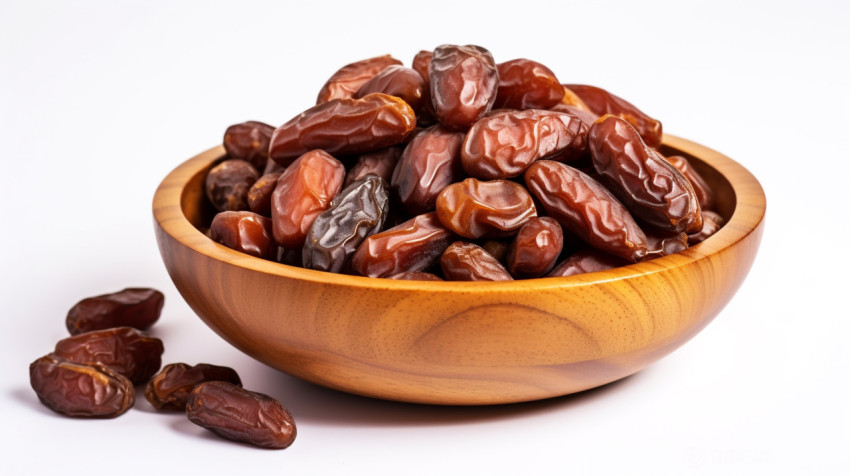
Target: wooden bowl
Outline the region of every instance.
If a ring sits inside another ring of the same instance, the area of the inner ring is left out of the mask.
[[[708,324],[729,301],[747,275],[757,251],[764,226],[765,197],[759,182],[743,167],[715,150],[666,134],[663,153],[685,155],[712,186],[719,203],[715,207],[728,223],[711,238],[681,253],[607,271],[567,277],[487,283],[402,281],[333,274],[288,266],[251,257],[215,243],[198,230],[206,228],[213,214],[203,195],[203,181],[207,170],[225,155],[221,147],[213,148],[181,164],[162,181],[153,200],[156,235],[163,261],[179,292],[206,324],[234,346],[258,360],[307,381],[348,392],[385,399],[435,404],[497,404],[555,397],[596,387],[629,376],[678,348]]]

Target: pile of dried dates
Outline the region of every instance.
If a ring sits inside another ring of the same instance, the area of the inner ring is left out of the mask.
[[[34,361],[30,366],[30,382],[40,401],[55,412],[72,417],[114,418],[128,411],[135,403],[135,385],[145,385],[144,397],[158,410],[184,411],[191,421],[226,438],[266,448],[285,448],[291,445],[296,435],[296,428],[291,415],[278,401],[266,395],[243,389],[238,374],[231,368],[207,364],[188,365],[183,363],[168,364],[160,370],[164,348],[162,340],[142,333],[159,319],[164,302],[164,294],[149,288],[129,288],[118,292],[87,298],[73,306],[65,321],[71,336],[57,342],[54,351]]]
[[[624,100],[598,87],[560,82],[549,68],[528,58],[496,63],[488,50],[478,46],[441,45],[432,52],[420,51],[409,69],[389,54],[349,64],[332,75],[319,92],[317,104],[277,128],[253,121],[232,125],[225,131],[223,144],[228,156],[207,172],[205,194],[217,211],[207,232],[214,241],[253,256],[311,269],[384,278],[422,280],[505,280],[569,275],[602,270],[678,252],[713,235],[724,223],[714,211],[712,190],[683,156],[665,157],[658,150],[662,137],[661,124]]]

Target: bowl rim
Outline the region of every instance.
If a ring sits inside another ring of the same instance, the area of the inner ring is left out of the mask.
[[[540,291],[554,288],[577,287],[610,281],[627,279],[691,265],[734,245],[756,230],[765,218],[766,198],[761,184],[747,169],[730,158],[710,148],[676,136],[664,134],[662,144],[696,158],[713,168],[729,182],[735,194],[736,204],[732,216],[719,231],[704,241],[681,252],[608,270],[563,277],[550,277],[494,282],[426,281],[398,280],[332,273],[287,265],[251,256],[216,243],[191,224],[181,208],[185,186],[191,178],[225,156],[224,148],[220,145],[207,150],[187,160],[171,171],[160,183],[153,197],[153,214],[156,225],[173,239],[190,249],[209,258],[259,273],[321,284],[374,289],[399,290],[416,290],[428,292],[498,292],[526,290]]]

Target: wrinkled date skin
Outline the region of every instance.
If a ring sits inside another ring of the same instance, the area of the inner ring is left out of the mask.
[[[356,274],[372,277],[386,277],[404,272],[422,271],[436,264],[446,247],[455,239],[455,235],[441,224],[434,212],[417,216],[397,226],[370,236],[363,242],[352,257],[352,268]]]
[[[403,280],[426,281],[443,281],[443,279],[436,275],[431,273],[420,271],[416,271],[414,272],[404,272],[388,276],[388,279]]]
[[[187,415],[190,421],[215,433],[223,438],[251,444],[259,447],[273,449],[283,449],[288,447],[294,442],[297,432],[294,420],[289,412],[280,402],[265,394],[249,391],[228,382],[214,381],[200,384],[192,390],[186,408]]]
[[[394,146],[359,155],[355,163],[349,169],[346,175],[344,185],[346,187],[355,181],[367,175],[372,174],[379,176],[389,184],[394,170],[404,149],[402,146]]]
[[[331,201],[340,191],[345,175],[344,165],[323,150],[315,150],[304,154],[281,174],[272,196],[272,215],[273,235],[276,242],[286,248],[297,248],[303,245],[310,228],[317,217],[329,207]]]
[[[243,385],[236,371],[229,367],[200,363],[193,366],[183,363],[174,363],[167,365],[148,382],[144,394],[146,399],[158,410],[185,411],[189,396],[195,386],[208,381],[223,381],[239,386]]]
[[[498,238],[512,235],[530,219],[538,215],[531,195],[520,185],[511,181],[498,180],[485,182],[469,177],[462,182],[453,184],[447,187],[439,194],[436,204],[436,212],[441,224],[458,235],[471,239],[486,238]]]
[[[209,233],[212,240],[230,248],[262,259],[275,260],[277,253],[277,244],[274,239],[273,232],[272,220],[266,217],[250,211],[232,211],[217,213],[212,221]]]
[[[561,262],[550,271],[548,277],[562,277],[593,272],[606,270],[628,265],[630,261],[593,249],[588,248],[577,251]]]
[[[70,334],[74,335],[85,332],[124,326],[133,327],[140,330],[144,330],[154,324],[158,319],[164,304],[164,295],[159,291],[149,288],[127,288],[121,291],[87,298],[80,301],[70,309],[66,318],[66,326]]]
[[[420,74],[424,82],[424,88],[422,104],[418,111],[417,120],[419,124],[425,126],[436,123],[436,115],[431,98],[430,85],[430,67],[434,52],[422,50],[415,55],[412,61],[412,68]]]
[[[670,156],[665,159],[686,177],[691,184],[697,197],[702,210],[707,210],[712,208],[714,201],[713,192],[707,183],[691,165],[687,159],[681,156]]]
[[[208,173],[205,180],[205,192],[208,199],[218,211],[232,211],[245,210],[249,209],[247,197],[248,192],[259,177],[259,172],[251,163],[240,159],[228,159],[213,167]]]
[[[422,105],[422,101],[425,94],[425,82],[420,74],[414,69],[398,65],[393,65],[387,67],[365,83],[356,93],[355,98],[361,98],[372,93],[382,93],[397,97],[405,101],[415,112],[419,112]]]
[[[582,123],[579,119],[568,114],[541,110],[525,110],[497,114],[483,119],[475,123],[468,132],[463,143],[461,155],[463,170],[472,177],[488,180],[512,178],[521,175],[533,161],[546,157],[555,160],[566,154],[581,155],[586,149],[586,144],[579,135]]]
[[[49,354],[33,362],[30,366],[30,384],[42,403],[55,412],[72,417],[113,418],[122,414],[135,404],[135,393],[133,385],[130,380],[111,368],[97,364],[92,365],[75,363],[53,354]]]
[[[461,148],[464,138],[464,133],[448,131],[437,124],[424,130],[416,135],[406,147],[393,173],[391,184],[404,208],[413,215],[421,214],[433,210],[438,194],[447,186],[464,177],[461,165]]]
[[[519,278],[531,278],[544,275],[553,268],[563,248],[563,231],[557,221],[549,217],[537,217],[531,219],[521,227],[510,247],[507,257],[508,269],[513,276]]]
[[[482,47],[473,45],[462,46],[454,45],[441,45],[434,50],[430,68],[430,90],[432,103],[437,119],[447,129],[464,131],[491,109],[497,96],[499,79],[497,69],[491,53]]]
[[[447,281],[509,281],[514,279],[500,262],[478,245],[459,241],[451,244],[440,257],[440,267]]]
[[[626,121],[616,116],[606,115],[599,119],[590,129],[588,137],[594,168],[600,176],[600,180],[613,192],[636,218],[661,230],[673,233],[695,233],[703,227],[698,199],[689,181],[679,171],[652,149],[644,144],[636,130]]]
[[[561,163],[547,160],[540,160],[531,165],[525,174],[525,182],[529,190],[544,208],[549,216],[553,217],[566,229],[577,235],[586,243],[596,248],[634,262],[641,260],[647,251],[646,236],[623,205],[604,187],[589,176],[573,168]]]
[[[78,334],[58,341],[53,353],[75,363],[90,364],[100,364],[111,368],[126,377],[135,385],[141,384],[149,380],[159,369],[161,365],[161,358],[164,348],[161,339],[146,335],[131,327],[119,327]]]
[[[256,121],[249,121],[232,125],[226,129],[223,140],[223,145],[229,157],[248,161],[258,170],[263,170],[268,160],[270,140],[275,128],[270,125]]]
[[[688,248],[688,235],[684,233],[660,233],[653,230],[646,233],[647,236],[648,250],[644,260],[665,256],[682,251]]]
[[[271,197],[277,183],[278,179],[284,170],[270,172],[263,175],[252,185],[247,194],[247,200],[250,211],[270,218],[271,210]]]
[[[303,249],[302,260],[303,266],[307,268],[338,273],[343,272],[349,263],[350,258],[365,238],[381,230],[389,210],[389,199],[388,186],[383,179],[375,175],[368,175],[351,184],[332,200],[330,207],[316,218],[307,236]]]
[[[619,97],[612,94],[604,89],[589,85],[571,84],[564,84],[565,88],[580,98],[590,111],[601,117],[606,114],[610,114],[622,118],[634,127],[643,139],[645,143],[651,147],[656,148],[661,145],[662,137],[662,126],[661,122],[650,117],[628,102]]]
[[[723,225],[725,221],[720,215],[712,211],[706,210],[702,212],[703,218],[703,227],[699,232],[688,235],[688,244],[692,246],[703,241],[717,232]]]
[[[313,149],[321,149],[330,154],[359,154],[402,143],[415,128],[416,118],[413,109],[404,101],[396,97],[380,93],[374,93],[359,99],[336,99],[319,105],[307,110],[276,129],[273,135],[270,147],[270,157],[285,166],[289,164],[298,157]]]
[[[319,92],[316,105],[321,104],[334,99],[344,99],[353,97],[356,92],[368,81],[385,68],[392,65],[402,65],[402,62],[389,55],[378,56],[349,64],[341,68],[331,76]]]
[[[565,93],[564,87],[560,84],[555,75],[549,68],[537,62],[526,59],[515,59],[497,65],[499,80],[497,97],[493,107],[497,108],[520,109],[547,109],[561,102]]]

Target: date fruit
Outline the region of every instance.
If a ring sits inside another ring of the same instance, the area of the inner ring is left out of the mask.
[[[661,146],[662,136],[662,126],[661,122],[650,117],[628,102],[604,89],[593,86],[576,84],[564,84],[565,88],[580,98],[590,111],[599,116],[610,114],[625,120],[635,128],[648,146],[655,148]]]
[[[270,140],[275,128],[270,125],[256,121],[249,121],[232,125],[226,129],[223,140],[223,145],[228,157],[240,159],[250,162],[258,170],[263,170],[268,160]]]
[[[564,88],[559,82],[551,70],[538,62],[526,59],[515,59],[497,65],[499,81],[496,100],[493,107],[497,108],[520,109],[547,109],[561,102],[565,93]]]
[[[269,218],[271,214],[271,197],[277,183],[278,178],[282,175],[283,170],[268,173],[261,176],[250,188],[247,195],[247,200],[250,211]]]
[[[703,216],[703,227],[699,232],[688,235],[688,244],[692,246],[703,241],[717,232],[724,225],[724,219],[718,214],[712,211],[706,210],[702,212]]]
[[[552,269],[561,253],[563,246],[563,232],[558,222],[549,217],[537,217],[531,219],[521,227],[510,247],[507,256],[508,269],[513,277],[520,278],[532,278],[544,275]]]
[[[346,65],[334,73],[327,81],[319,92],[317,100],[317,104],[321,104],[334,99],[344,99],[353,97],[356,92],[369,80],[385,68],[392,65],[400,65],[403,63],[389,55],[384,55],[378,57],[370,58]]]
[[[702,210],[708,210],[712,208],[714,204],[713,192],[704,179],[691,165],[687,159],[681,156],[664,157],[673,166],[686,177],[691,184],[697,197]]]
[[[294,420],[289,412],[280,402],[265,394],[249,391],[228,382],[214,381],[199,384],[192,390],[186,407],[187,415],[190,421],[215,433],[224,438],[270,449],[281,449],[289,447],[295,439],[297,432]]]
[[[146,335],[131,327],[118,327],[102,330],[94,331],[78,334],[61,340],[56,343],[54,354],[75,363],[86,364],[98,364],[109,367],[127,378],[135,385],[141,384],[149,380],[159,369],[161,365],[161,358],[164,348],[161,339]]]
[[[419,112],[422,105],[423,98],[425,94],[425,82],[420,74],[413,69],[398,65],[391,65],[381,71],[365,83],[357,92],[354,97],[361,98],[372,93],[382,93],[397,97],[405,101],[414,111]]]
[[[458,241],[453,243],[445,250],[440,259],[440,267],[446,279],[450,281],[508,281],[513,280],[512,276],[498,260],[479,246],[471,243]]]
[[[437,124],[424,130],[417,134],[406,147],[393,173],[391,184],[401,203],[408,212],[414,215],[420,214],[433,210],[438,195],[445,187],[464,177],[460,162],[461,148],[464,138],[464,133],[448,131]]]
[[[388,183],[390,183],[393,172],[404,149],[398,145],[359,155],[354,164],[349,168],[345,178],[344,185],[346,187],[355,181],[367,175],[372,174],[379,176]]]
[[[131,381],[113,369],[99,364],[83,364],[72,362],[57,355],[49,354],[34,361],[30,366],[30,382],[40,401],[51,410],[64,415],[75,417],[113,418],[122,414],[135,404],[135,391]]]
[[[85,332],[124,326],[133,327],[140,330],[146,329],[158,320],[164,303],[164,297],[162,293],[150,288],[127,288],[121,291],[87,298],[80,301],[69,310],[66,320],[66,326],[70,334],[74,335]]]
[[[229,367],[200,363],[193,366],[183,363],[173,363],[167,365],[148,382],[144,394],[146,399],[158,410],[166,410],[185,411],[189,396],[195,386],[208,381],[224,381],[241,387],[241,380],[235,370]]]
[[[562,277],[606,270],[628,265],[629,261],[623,259],[591,248],[587,248],[575,252],[552,269],[547,276],[552,277]]]
[[[208,171],[205,181],[205,192],[208,199],[218,211],[228,211],[249,210],[247,195],[251,187],[259,177],[259,172],[251,163],[240,159],[229,159],[223,161]]]
[[[227,211],[216,214],[212,221],[209,233],[212,240],[230,248],[262,259],[274,260],[277,254],[277,245],[273,236],[272,220],[266,217],[250,211]]]
[[[472,239],[485,238],[498,238],[512,235],[531,218],[538,215],[533,200],[526,190],[519,184],[505,180],[481,181],[473,178],[469,178],[446,187],[439,195],[436,202],[436,214],[443,226],[463,237]]]
[[[491,109],[496,99],[499,80],[497,68],[490,52],[483,47],[472,45],[463,46],[453,45],[441,45],[434,50],[430,66],[430,90],[432,103],[437,120],[447,129],[464,131]]]

